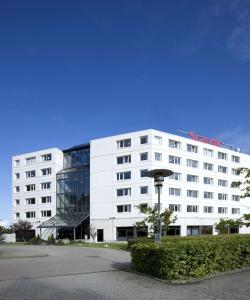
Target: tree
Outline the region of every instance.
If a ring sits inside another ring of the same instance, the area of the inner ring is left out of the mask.
[[[3,226],[0,226],[0,236],[6,233],[6,234],[11,233],[12,233],[11,228],[7,228]]]
[[[11,228],[12,232],[13,232],[22,237],[23,240],[26,241],[30,238],[30,230],[32,229],[32,225],[31,223],[27,221],[20,220],[16,223],[12,224]]]
[[[140,221],[135,224],[138,231],[142,231],[144,232],[148,231],[149,236],[153,236],[156,234],[157,228],[157,219],[158,215],[157,210],[156,208],[149,207],[139,206],[136,207],[140,210],[140,212],[147,215],[144,220]],[[165,237],[167,233],[169,228],[169,225],[175,223],[175,222],[177,218],[176,216],[172,217],[173,212],[172,212],[167,209],[165,209],[160,215],[161,220],[162,224],[162,232]]]
[[[219,233],[224,234],[229,234],[231,228],[237,229],[241,227],[242,227],[243,223],[241,218],[239,219],[223,219],[221,218],[219,222],[220,223],[213,224],[215,225],[215,229],[219,231]]]

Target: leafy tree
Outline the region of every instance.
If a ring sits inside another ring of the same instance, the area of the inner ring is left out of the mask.
[[[6,233],[12,233],[12,232],[11,228],[7,228],[3,226],[0,226],[0,236]]]
[[[23,240],[26,241],[29,239],[30,235],[30,230],[32,229],[32,225],[31,223],[27,221],[19,220],[18,222],[11,225],[11,229],[12,231],[20,236],[22,236]]]
[[[215,229],[219,231],[219,233],[223,234],[227,233],[228,235],[230,232],[230,228],[234,228],[235,229],[240,227],[244,224],[242,224],[242,219],[223,219],[221,218],[219,222],[215,224]]]
[[[143,207],[139,205],[139,206],[136,207],[140,210],[140,212],[147,215],[144,220],[137,222],[136,223],[137,230],[147,232],[147,228],[150,236],[154,236],[155,235],[157,231],[157,227],[158,213],[156,208],[148,207]],[[165,209],[160,215],[161,220],[162,224],[162,230],[164,237],[167,233],[169,228],[169,225],[175,223],[175,222],[177,218],[176,216],[172,217],[173,212],[172,212],[167,209]]]

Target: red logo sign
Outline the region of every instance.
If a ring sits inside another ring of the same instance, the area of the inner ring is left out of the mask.
[[[194,140],[205,143],[220,147],[223,143],[215,138],[214,139],[206,137],[201,136],[196,134],[192,132],[189,132],[188,135]]]

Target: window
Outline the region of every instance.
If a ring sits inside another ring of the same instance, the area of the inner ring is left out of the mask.
[[[16,206],[20,205],[20,200],[19,199],[15,199],[14,202],[15,207]]]
[[[187,151],[190,152],[194,153],[198,153],[198,146],[193,145],[191,144],[187,144]]]
[[[240,163],[240,157],[238,156],[232,155],[232,162],[239,163]]]
[[[194,205],[187,205],[187,212],[192,212],[197,213],[198,211],[198,206]]]
[[[204,194],[204,198],[207,199],[213,199],[213,192],[209,192],[205,191]]]
[[[117,189],[117,197],[127,196],[131,196],[131,188],[121,188]]]
[[[193,175],[187,174],[187,182],[193,182],[198,183],[199,181],[199,177],[195,175]]]
[[[203,208],[203,212],[206,213],[213,213],[213,207],[209,206],[204,206]]]
[[[35,211],[29,211],[31,212],[26,212],[26,218],[35,218]]]
[[[130,204],[128,205],[117,205],[117,213],[130,212],[131,212],[131,205]]]
[[[176,149],[180,149],[181,143],[180,142],[175,140],[169,139],[169,147],[172,148]]]
[[[35,189],[35,184],[29,184],[31,185],[26,185],[26,191],[34,191]]]
[[[140,194],[148,194],[148,186],[141,186],[140,189]]]
[[[176,156],[169,155],[169,163],[174,164],[180,165],[181,161],[181,158]]]
[[[33,171],[27,171],[25,172],[26,176],[26,178],[31,178],[36,176],[35,171],[36,170],[31,170]]]
[[[146,209],[148,208],[148,204],[146,203],[143,203],[139,204],[139,209],[141,212]]]
[[[131,163],[131,155],[124,155],[126,156],[121,156],[117,157],[117,164],[124,164]]]
[[[220,159],[227,160],[227,154],[222,152],[218,152],[218,158]]]
[[[117,141],[117,147],[118,149],[123,148],[131,147],[131,139],[125,139]]]
[[[43,190],[52,188],[51,187],[51,182],[43,182],[45,183],[41,183],[41,189]]]
[[[169,175],[169,179],[174,180],[181,180],[181,173],[175,172],[170,176]]]
[[[30,158],[26,158],[26,165],[29,165],[37,163],[36,162],[36,157],[28,157]]]
[[[131,179],[131,171],[125,171],[127,172],[122,172],[116,173],[117,177],[118,182],[119,181],[123,180],[127,180]]]
[[[232,208],[232,214],[240,214],[240,208]]]
[[[36,201],[35,202],[35,198],[26,198],[26,205],[34,205]]]
[[[203,180],[204,184],[213,185],[213,178],[208,177],[204,177]]]
[[[47,217],[51,217],[51,210],[44,210],[42,211],[41,212],[41,216],[42,218]]]
[[[17,167],[21,166],[20,165],[20,160],[15,160],[14,162],[14,166]]]
[[[228,212],[228,208],[226,207],[218,207],[218,213],[221,214],[227,214]]]
[[[228,200],[228,195],[223,193],[218,193],[218,200]]]
[[[147,144],[148,142],[148,137],[146,134],[145,136],[141,136],[140,139],[140,144]]]
[[[140,153],[140,160],[143,161],[148,160],[148,152],[144,152],[146,153]]]
[[[162,161],[162,153],[155,152],[154,154],[156,162],[157,161]]]
[[[223,166],[218,166],[218,172],[223,173],[225,173],[226,175],[227,171],[227,167]]]
[[[226,180],[218,179],[218,186],[227,187],[228,185],[228,181]]]
[[[169,195],[177,196],[181,196],[181,189],[179,188],[169,188]]]
[[[239,176],[239,173],[237,169],[233,168],[232,169],[232,175]]]
[[[43,196],[45,197],[41,197],[41,204],[44,204],[51,203],[51,196]]]
[[[15,186],[14,189],[15,193],[21,192],[20,191],[20,187],[19,186]]]
[[[211,157],[213,157],[213,150],[206,148],[204,148],[203,151],[204,156]]]
[[[15,172],[14,177],[16,180],[20,179],[20,173],[16,173]]]
[[[140,171],[140,176],[141,178],[145,177],[149,177],[147,176],[148,174],[148,169],[143,169],[141,170]]]
[[[205,170],[212,171],[213,169],[213,164],[209,163],[204,163],[203,166],[204,171]]]
[[[187,197],[196,198],[198,198],[198,191],[196,190],[187,190]]]
[[[232,201],[240,201],[240,195],[232,195]]]
[[[16,216],[13,218],[18,219],[20,218],[20,213],[18,212],[16,212],[14,216]]]
[[[52,159],[52,154],[50,153],[48,154],[41,155],[42,162],[45,162],[53,160]]]
[[[41,169],[41,172],[42,176],[51,175],[52,173],[52,169],[50,168],[44,168],[46,169]]]
[[[162,137],[158,136],[154,136],[154,143],[158,145],[162,145]]]
[[[194,168],[198,168],[198,161],[189,159],[187,159],[187,166]]]
[[[181,205],[179,204],[169,204],[169,211],[174,212],[180,212],[181,210]]]

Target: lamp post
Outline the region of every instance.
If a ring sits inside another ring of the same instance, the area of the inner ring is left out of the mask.
[[[160,243],[161,239],[162,229],[162,225],[160,215],[160,192],[163,185],[164,179],[166,177],[168,177],[172,175],[173,173],[173,171],[166,169],[153,169],[155,170],[148,171],[147,176],[153,178],[154,178],[154,183],[158,193],[158,205],[157,224],[157,233],[155,237],[155,241],[156,243]]]

